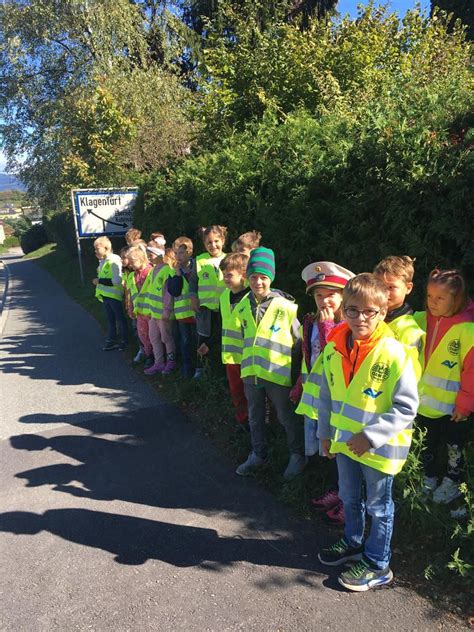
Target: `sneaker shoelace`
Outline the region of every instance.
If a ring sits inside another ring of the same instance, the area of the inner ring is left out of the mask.
[[[348,546],[344,539],[342,537],[340,540],[335,543],[330,547],[329,547],[328,551],[332,553],[342,554],[343,553],[347,550]]]
[[[347,572],[347,574],[356,579],[359,579],[370,567],[364,560],[360,560],[350,568]]]

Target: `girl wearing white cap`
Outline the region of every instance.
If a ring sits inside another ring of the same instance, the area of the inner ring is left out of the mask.
[[[306,315],[303,320],[302,369],[300,377],[289,395],[294,402],[301,401],[296,412],[304,415],[305,439],[305,456],[312,456],[319,453],[319,442],[316,435],[317,429],[317,412],[314,407],[311,379],[307,382],[307,389],[303,392],[303,386],[311,370],[320,354],[323,350],[330,332],[342,321],[342,291],[349,279],[355,276],[352,272],[335,263],[327,261],[319,261],[310,264],[304,268],[301,275],[306,284],[306,293],[313,296],[316,306],[316,312]],[[312,500],[312,504],[317,508],[325,511],[328,519],[337,524],[344,524],[343,505],[339,498],[337,488],[337,469],[335,463],[331,461],[330,466],[331,487],[322,496]]]

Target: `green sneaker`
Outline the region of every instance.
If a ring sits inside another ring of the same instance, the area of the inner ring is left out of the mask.
[[[349,569],[345,571],[339,576],[338,580],[341,585],[347,589],[352,591],[361,592],[367,591],[374,587],[389,584],[393,579],[393,573],[389,567],[383,570],[374,569],[367,563],[365,559],[362,559]]]
[[[324,565],[333,566],[338,566],[353,560],[359,560],[362,558],[363,546],[357,547],[350,547],[343,537],[342,538],[329,547],[322,549],[318,556],[319,561]]]

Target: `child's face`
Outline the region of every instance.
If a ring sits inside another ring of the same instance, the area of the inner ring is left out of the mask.
[[[429,283],[427,290],[427,307],[431,314],[436,317],[448,317],[454,315],[455,311],[455,298],[444,285]]]
[[[355,296],[349,298],[347,302],[343,307],[344,311],[344,315],[351,330],[354,339],[359,340],[364,340],[369,338],[378,326],[379,322],[384,320],[387,312],[387,308],[381,308],[373,302],[369,301],[363,297]]]
[[[98,244],[94,246],[94,248],[95,254],[98,259],[101,260],[105,259],[109,251],[105,246],[101,244]]]
[[[313,292],[313,296],[318,310],[320,311],[329,309],[335,314],[342,304],[342,292],[334,288],[326,287],[316,287]]]
[[[226,269],[223,273],[223,279],[226,287],[232,291],[236,292],[242,290],[244,286],[245,277],[245,273],[240,270],[236,269]]]
[[[249,284],[252,291],[257,299],[261,299],[266,297],[270,291],[271,281],[269,277],[265,275],[261,274],[251,274],[249,278]]]
[[[152,265],[156,265],[158,263],[159,257],[159,256],[149,251],[147,251],[147,254],[148,260]]]
[[[129,264],[128,255],[124,255],[121,257],[122,263],[122,267],[125,268],[129,267]]]
[[[212,257],[217,257],[222,254],[223,246],[223,240],[218,234],[214,232],[210,232],[205,238],[204,243],[206,249],[211,256]]]
[[[142,270],[145,266],[144,262],[140,259],[136,258],[132,256],[133,257],[129,257],[129,265],[134,271],[138,271]]]
[[[182,266],[186,266],[188,263],[190,258],[190,254],[189,254],[186,246],[183,245],[178,247],[175,251],[175,255],[178,265]]]
[[[406,296],[411,293],[413,286],[413,282],[407,282],[402,278],[394,275],[386,274],[378,274],[377,276],[385,285],[389,291],[388,306],[388,311],[391,311],[404,305]]]

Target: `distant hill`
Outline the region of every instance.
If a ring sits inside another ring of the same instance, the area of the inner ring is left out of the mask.
[[[11,190],[16,190],[25,191],[25,188],[21,181],[14,176],[9,174],[4,173],[0,173],[0,191]]]

